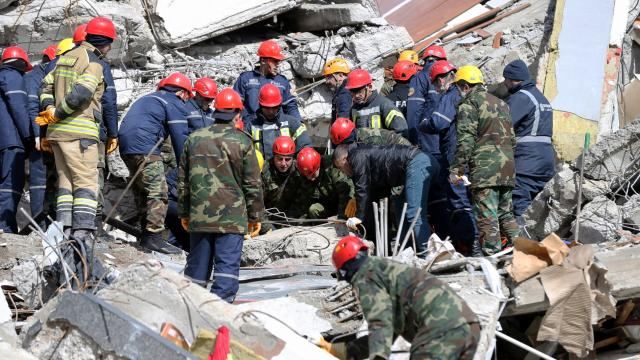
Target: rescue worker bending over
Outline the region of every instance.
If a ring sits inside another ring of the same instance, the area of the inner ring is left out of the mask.
[[[333,124],[330,129],[330,138],[334,146],[342,144],[349,144],[353,143],[375,145],[402,145],[411,146],[411,143],[405,138],[392,131],[383,129],[363,128],[356,128],[355,124],[349,118],[338,118]]]

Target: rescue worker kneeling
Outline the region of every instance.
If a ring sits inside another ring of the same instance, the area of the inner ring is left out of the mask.
[[[294,140],[287,136],[281,136],[275,139],[272,149],[274,155],[272,159],[268,161],[261,174],[263,187],[265,208],[285,214],[287,216],[293,216],[290,209],[296,201],[296,189],[300,188],[301,177],[298,171],[296,171],[296,162],[295,160],[296,148]],[[262,230],[266,232],[272,228],[266,223]],[[274,217],[274,219],[281,222],[286,221],[281,217]]]
[[[476,350],[480,332],[478,319],[465,302],[451,289],[426,271],[386,259],[368,256],[366,243],[354,236],[346,236],[339,241],[332,254],[332,260],[340,280],[345,280],[353,286],[368,325],[368,337],[369,359],[388,359],[391,354],[391,346],[397,335],[411,342],[410,359],[473,359]]]

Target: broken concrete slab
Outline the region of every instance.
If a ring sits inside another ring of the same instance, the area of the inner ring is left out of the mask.
[[[287,22],[287,26],[297,31],[320,31],[324,30],[337,29],[343,26],[355,25],[367,22],[369,19],[379,16],[375,12],[359,3],[334,3],[312,4],[303,4],[299,7],[285,14],[284,18]]]
[[[624,223],[623,227],[627,228],[633,232],[640,232],[640,195],[637,194],[632,196],[625,202],[621,208],[622,218]]]
[[[37,255],[30,258],[24,259],[17,265],[11,269],[11,281],[17,286],[18,292],[24,299],[25,305],[31,308],[39,308],[51,298],[55,293],[57,288],[55,279],[46,277],[47,273],[43,271],[42,266],[44,259],[42,255]]]
[[[344,47],[345,42],[343,37],[336,35],[334,36],[324,37],[297,47],[293,52],[293,56],[288,59],[295,73],[300,77],[308,79],[321,77],[323,68],[325,64],[328,60],[336,57]]]
[[[158,0],[152,10],[151,21],[154,25],[159,41],[166,46],[175,47],[187,47],[194,44],[232,31],[280,14],[297,6],[299,1],[291,0],[247,0],[216,4],[215,11],[208,11],[212,5],[209,0],[191,0],[188,7],[176,0]],[[203,11],[192,11],[197,8]]]
[[[584,244],[594,244],[609,241],[613,241],[619,238],[616,230],[622,229],[622,219],[621,212],[616,203],[603,195],[598,197],[583,207],[580,217],[580,238],[577,240]],[[572,233],[576,233],[576,220],[572,224]]]

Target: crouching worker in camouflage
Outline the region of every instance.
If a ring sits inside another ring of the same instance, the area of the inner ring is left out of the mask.
[[[338,242],[332,255],[332,259],[340,280],[345,280],[352,285],[359,301],[368,325],[369,359],[388,359],[391,353],[391,347],[396,336],[401,336],[412,344],[410,350],[410,359],[473,359],[480,334],[479,322],[475,315],[461,298],[445,284],[423,270],[381,258],[368,256],[366,244],[359,238],[354,236],[346,236]]]
[[[476,66],[462,66],[456,72],[454,81],[462,97],[458,106],[457,121],[457,144],[456,153],[450,167],[449,181],[455,185],[462,183],[462,178],[468,166],[473,208],[479,233],[479,241],[485,254],[492,255],[502,250],[501,234],[507,239],[507,245],[512,244],[519,232],[513,212],[512,199],[512,192],[515,182],[514,148],[516,143],[511,123],[509,108],[506,103],[487,92],[481,71]]]
[[[215,123],[192,133],[185,142],[179,166],[178,184],[179,204],[178,214],[185,229],[190,232],[190,250],[184,275],[204,285],[210,277],[213,265],[215,271],[211,292],[231,304],[239,288],[238,278],[244,235],[248,229],[252,236],[258,235],[261,225],[259,221],[263,211],[263,198],[259,166],[250,136],[235,127],[235,123],[239,120],[242,103],[240,96],[230,88],[221,91],[217,96],[214,115]]]

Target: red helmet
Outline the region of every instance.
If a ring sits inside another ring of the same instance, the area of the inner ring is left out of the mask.
[[[264,107],[276,107],[281,105],[283,100],[280,90],[276,85],[270,83],[264,85],[260,88],[259,95],[259,104]]]
[[[432,45],[428,47],[427,47],[424,52],[422,58],[424,59],[428,57],[435,57],[441,59],[447,59],[445,51],[441,46],[436,45]]]
[[[344,265],[347,261],[354,259],[357,255],[359,251],[368,249],[368,246],[358,237],[351,235],[342,238],[336,245],[332,254],[332,260],[333,264],[337,270],[340,270]]]
[[[372,83],[372,78],[370,74],[367,70],[361,69],[356,69],[349,73],[347,79],[347,83],[345,87],[348,90],[361,88]]]
[[[203,77],[196,80],[194,86],[195,92],[204,98],[209,99],[214,99],[217,94],[217,86],[216,82],[212,79],[207,77]]]
[[[280,136],[275,139],[272,149],[274,154],[288,156],[295,154],[296,148],[295,143],[291,137],[287,136]]]
[[[393,79],[399,81],[409,81],[412,76],[416,74],[417,68],[415,64],[407,60],[403,60],[396,63],[393,68]]]
[[[54,44],[49,46],[43,50],[42,55],[43,55],[49,58],[49,60],[53,60],[56,56],[57,46],[57,44]]]
[[[272,58],[278,60],[284,60],[285,56],[281,52],[282,50],[278,43],[274,40],[268,40],[261,43],[258,49],[257,53],[258,57],[263,58]]]
[[[172,86],[180,88],[185,90],[191,93],[192,89],[192,85],[191,81],[187,76],[183,74],[178,72],[174,72],[160,82],[161,86]]]
[[[79,43],[86,40],[87,30],[86,32],[87,26],[87,24],[82,24],[78,26],[77,26],[74,32],[73,37],[73,42],[75,43]]]
[[[166,78],[164,78],[160,80],[157,84],[157,89],[161,89],[165,84]]]
[[[27,67],[26,70],[28,71],[32,69],[32,65],[30,63],[27,53],[21,48],[17,46],[10,46],[6,47],[2,53],[1,61],[4,62],[10,59],[20,59],[26,62]]]
[[[331,141],[334,145],[338,145],[342,143],[346,138],[350,136],[352,132],[356,127],[353,121],[348,118],[337,118],[335,122],[332,125],[330,129],[330,137]]]
[[[316,150],[311,147],[304,148],[298,153],[296,165],[300,173],[305,177],[314,174],[320,168],[321,160],[321,156]]]
[[[456,71],[456,67],[452,64],[446,60],[438,60],[431,66],[430,70],[430,74],[429,74],[431,81],[435,81],[436,77],[450,72],[452,71]]]
[[[116,38],[116,29],[114,23],[109,19],[105,17],[95,17],[87,23],[85,30],[87,35],[98,35],[106,37],[115,40]]]
[[[242,100],[239,94],[231,88],[223,88],[217,95],[216,100],[214,105],[216,110],[242,110],[243,106]]]

